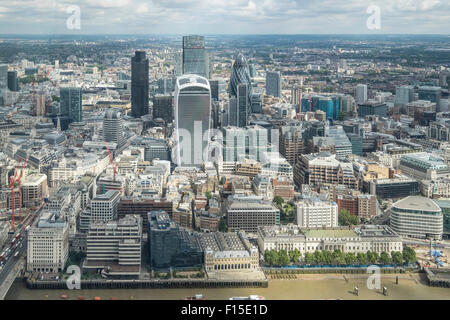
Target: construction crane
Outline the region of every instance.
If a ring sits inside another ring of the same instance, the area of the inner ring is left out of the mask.
[[[107,150],[110,162],[111,166],[112,164],[113,170],[113,179],[114,183],[116,181],[115,179],[117,172],[117,168],[115,164],[114,163],[112,155],[106,141],[105,142],[105,146]]]

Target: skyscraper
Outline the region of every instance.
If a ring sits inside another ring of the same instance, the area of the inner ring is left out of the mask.
[[[172,123],[173,119],[174,119],[173,114],[173,97],[170,95],[155,95],[153,98],[153,119],[161,118],[162,119],[168,123]]]
[[[248,63],[243,55],[239,53],[233,65],[230,80],[229,87],[229,91],[230,97],[237,97],[237,114],[238,116],[237,125],[241,127],[248,125],[249,116],[251,112],[251,108],[252,86]]]
[[[357,104],[364,104],[367,100],[367,85],[362,84],[358,84],[356,87],[356,100]]]
[[[149,62],[145,52],[146,51],[136,51],[134,56],[131,60],[131,92],[132,114],[133,117],[138,118],[149,113]]]
[[[10,91],[19,91],[19,88],[17,75],[17,71],[8,71],[7,75],[8,87]]]
[[[281,80],[281,76],[280,72],[272,72],[268,71],[266,74],[266,94],[275,97],[280,97],[281,95],[282,84]]]
[[[412,86],[401,86],[396,88],[395,104],[401,105],[405,106],[412,101],[413,101],[414,87]]]
[[[104,140],[107,142],[113,142],[117,143],[117,147],[120,147],[123,143],[123,122],[121,113],[117,110],[112,109],[108,109],[105,114],[103,121],[103,130]]]
[[[175,93],[175,134],[177,142],[174,154],[175,163],[179,166],[200,166],[206,159],[203,157],[211,137],[205,137],[205,133],[210,129],[211,119],[211,101],[210,86],[207,79],[198,75],[188,74],[177,78]]]
[[[205,43],[204,36],[193,35],[189,36],[183,36],[183,54],[182,59],[183,71],[182,69],[183,74],[196,74],[201,76],[205,78],[209,78],[209,62],[208,55],[205,49]]]
[[[69,87],[65,87],[60,89],[60,115],[67,120],[68,123],[75,122],[82,122],[82,93],[81,88]]]
[[[441,110],[441,91],[442,91],[441,87],[431,86],[420,86],[418,90],[418,96],[419,100],[426,100],[437,103],[436,104],[436,112],[440,112]]]

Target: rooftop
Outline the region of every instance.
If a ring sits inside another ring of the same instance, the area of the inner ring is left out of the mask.
[[[441,212],[441,210],[439,206],[432,200],[428,198],[419,196],[409,196],[405,198],[401,200],[400,200],[393,204],[393,207],[400,209],[407,210],[419,211],[440,212]]]

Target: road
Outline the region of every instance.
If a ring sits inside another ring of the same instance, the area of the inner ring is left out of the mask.
[[[34,213],[30,213],[24,220],[20,229],[13,235],[9,241],[11,241],[17,236],[15,235],[21,234],[21,238],[17,240],[14,246],[9,244],[4,249],[10,248],[11,251],[8,256],[3,259],[0,271],[0,298],[5,296],[11,285],[14,280],[18,274],[20,263],[25,266],[24,260],[27,250],[27,246],[28,232],[25,228],[32,225],[36,223],[41,212],[44,207],[44,202]],[[15,256],[16,252],[19,255]]]

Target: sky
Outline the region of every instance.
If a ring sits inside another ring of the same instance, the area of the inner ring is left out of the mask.
[[[0,34],[190,34],[194,33],[199,34],[450,34],[450,0],[74,0],[0,0]]]

